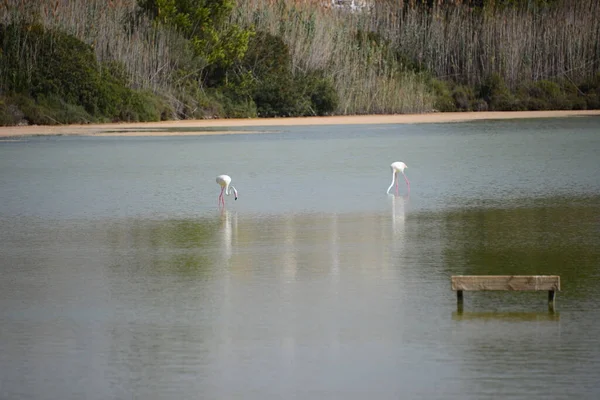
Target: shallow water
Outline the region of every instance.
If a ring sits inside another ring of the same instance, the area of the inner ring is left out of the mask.
[[[360,399],[373,395],[379,399],[600,398],[600,321],[597,300],[600,292],[600,121],[598,117],[443,124],[264,128],[266,134],[183,137],[38,137],[0,144],[0,399],[105,399],[109,398],[180,399],[277,399],[281,398]],[[460,274],[559,274],[563,283],[554,314],[548,312],[545,293],[465,293],[464,312],[458,314],[449,276]],[[391,182],[390,162],[406,161],[411,194],[401,180],[399,197],[384,193]],[[231,175],[241,197],[226,197],[226,210],[217,208],[218,187],[213,178],[222,172]]]

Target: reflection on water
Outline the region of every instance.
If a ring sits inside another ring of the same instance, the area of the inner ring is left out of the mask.
[[[234,235],[237,236],[237,214],[225,209],[221,209],[221,224],[220,236],[222,241],[221,248],[223,253],[223,257],[224,261],[228,261],[231,258],[232,254]]]
[[[407,195],[405,196],[391,196],[392,202],[392,216],[393,232],[395,237],[402,236],[405,228],[405,217],[406,209],[408,206],[409,200],[409,196]]]
[[[471,320],[482,321],[492,321],[496,320],[513,322],[530,321],[559,321],[560,317],[560,313],[556,312],[457,312],[452,312],[452,319],[458,321],[467,321]]]
[[[445,388],[444,398],[485,397],[509,383],[517,392],[550,396],[565,384],[561,378],[576,359],[579,366],[571,380],[577,382],[578,398],[598,395],[595,370],[600,362],[598,321],[590,317],[598,287],[600,254],[597,248],[598,230],[591,217],[598,214],[599,199],[574,199],[567,206],[555,197],[526,208],[448,210],[443,213],[406,213],[409,198],[392,197],[391,208],[382,213],[257,215],[241,216],[235,211],[216,211],[214,215],[191,219],[161,220],[130,219],[101,222],[71,221],[12,223],[12,234],[2,233],[4,280],[0,283],[3,385],[9,397],[35,397],[46,392],[65,398],[147,397],[162,398],[201,391],[208,398],[248,397],[252,398],[279,397],[289,393],[335,399],[338,394],[367,393],[376,381],[385,399],[410,387],[414,397],[437,397],[440,389],[430,384],[432,373]],[[468,293],[468,312],[456,313],[455,295],[449,288],[451,274],[505,274],[522,272],[528,274],[545,272],[562,275],[564,289],[557,298],[559,314],[544,311],[546,294]],[[547,221],[572,221],[557,234],[546,228]],[[432,262],[432,242],[444,249],[441,263]],[[46,382],[75,381],[74,385],[49,387]],[[555,261],[539,255],[556,247]]]
[[[263,136],[150,139],[46,139],[0,146],[0,393],[6,399],[207,398],[277,399],[281,398],[362,399],[371,395],[381,399],[600,398],[600,324],[596,305],[600,290],[600,195],[597,123],[589,120],[568,122],[516,122],[390,127],[367,131],[365,127],[296,131]],[[450,276],[475,274],[560,274],[562,289],[557,295],[556,314],[547,313],[546,293],[468,292],[463,313],[456,313],[456,294],[450,288]],[[381,195],[387,183],[387,161],[399,157],[411,165],[411,198]],[[214,170],[233,171],[244,197],[220,211],[214,204]],[[290,154],[300,167],[287,171],[285,183],[279,178]],[[550,157],[570,166],[557,174],[545,160]],[[226,143],[232,151],[228,160],[218,150]],[[323,180],[322,170],[340,179]],[[408,155],[394,154],[401,145]]]
[[[527,205],[519,207],[506,207],[486,209],[455,210],[445,214],[445,236],[449,242],[445,252],[446,263],[449,273],[455,275],[493,275],[498,274],[547,275],[561,275],[561,290],[556,297],[560,308],[561,297],[569,295],[585,298],[589,295],[588,290],[595,291],[589,284],[593,282],[598,283],[599,276],[595,266],[600,254],[593,243],[600,243],[600,229],[598,229],[598,209],[600,202],[598,197],[568,198],[557,197],[537,200],[532,202],[522,201]],[[475,293],[475,297],[479,298],[481,294]],[[539,292],[530,296],[540,296]]]
[[[287,215],[284,220],[283,239],[283,253],[282,258],[283,272],[282,277],[284,282],[289,282],[295,279],[297,271],[296,248],[296,241],[294,225],[294,220],[291,215]]]

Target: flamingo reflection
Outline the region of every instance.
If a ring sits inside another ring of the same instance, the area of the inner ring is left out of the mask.
[[[409,201],[409,194],[404,196],[392,196],[392,223],[393,235],[396,240],[399,236],[403,236],[405,229],[405,225],[406,211]]]
[[[293,215],[286,215],[285,219],[283,236],[284,240],[283,247],[284,251],[283,255],[283,277],[286,283],[290,283],[295,281],[298,266],[296,253],[297,249],[296,238],[296,222]]]
[[[221,226],[220,233],[221,243],[221,247],[225,261],[231,258],[232,254],[234,230],[232,227],[232,220],[234,225],[237,229],[237,213],[232,214],[229,210],[225,209],[221,209]]]

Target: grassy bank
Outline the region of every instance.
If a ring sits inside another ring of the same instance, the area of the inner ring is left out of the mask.
[[[118,0],[77,0],[65,2],[47,0],[5,0],[0,6],[0,124],[56,124],[208,118],[417,113],[433,111],[537,110],[600,109],[600,6],[594,0],[532,1],[515,6],[509,1],[486,1],[483,6],[474,6],[468,2],[431,2],[401,2],[379,1],[361,13],[323,6],[321,2],[298,2],[290,0],[243,0],[219,2],[221,18],[201,22],[213,24],[209,42],[181,23],[180,17],[193,17],[192,9],[179,8],[170,20],[147,5],[152,1]]]

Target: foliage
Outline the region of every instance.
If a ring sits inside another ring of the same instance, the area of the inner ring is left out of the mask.
[[[13,24],[6,26],[0,24],[0,42],[2,46],[1,59],[0,88],[3,92],[18,94],[11,99],[12,115],[24,114],[21,119],[33,124],[50,124],[85,123],[108,120],[143,121],[152,121],[170,117],[167,106],[153,94],[137,92],[129,88],[124,67],[120,64],[115,62],[99,65],[91,48],[76,38],[63,32],[46,29],[36,24]]]
[[[554,81],[544,80],[525,83],[516,91],[511,91],[499,75],[494,74],[478,87],[473,88],[448,81],[431,80],[430,84],[436,95],[436,110],[441,111],[483,111],[487,110],[500,111],[545,110],[597,109],[600,104],[594,103],[600,96],[600,73],[596,79],[591,79],[578,86],[567,80],[558,80]]]
[[[238,98],[238,103],[245,104],[245,108],[249,107],[250,102],[254,103],[257,115],[263,117],[276,117],[318,115],[325,115],[334,111],[337,106],[337,95],[331,82],[324,78],[322,71],[311,71],[304,73],[293,74],[288,46],[278,37],[266,32],[258,31],[250,41],[245,57],[229,73],[225,93],[229,99]]]
[[[225,23],[234,6],[234,1],[230,0],[139,0],[137,4],[159,23],[174,28],[190,41],[196,55],[203,59],[205,66],[216,65],[223,67],[228,67],[243,56],[246,50],[248,41],[251,35],[251,31],[242,29],[237,25]]]
[[[429,83],[434,93],[435,97],[434,107],[436,111],[443,112],[451,112],[456,111],[456,106],[452,94],[449,83],[447,82],[435,79],[432,79],[430,83]]]
[[[339,9],[324,9],[316,3],[287,0],[137,0],[69,2],[8,0],[0,3],[0,124],[93,122],[102,121],[145,121],[176,118],[208,118],[376,113],[411,113],[432,111],[584,109],[600,108],[600,78],[597,45],[600,11],[595,1],[530,0],[432,1],[374,2],[368,12],[347,13]]]
[[[210,94],[210,98],[215,100],[215,104],[219,107],[214,111],[212,116],[216,117],[239,118],[254,118],[258,116],[258,112],[256,104],[252,98],[246,95],[238,95],[239,89],[229,86],[219,90],[211,90]]]
[[[569,108],[568,104],[560,87],[557,83],[545,80],[534,82],[523,87],[520,91],[521,96],[520,97],[524,99],[524,105],[527,109],[534,110],[566,109]]]
[[[101,101],[98,89],[100,77],[96,60],[90,48],[75,38],[62,32],[46,31],[42,26],[25,24],[19,25],[0,26],[0,41],[2,45],[2,66],[1,85],[5,90],[28,94],[35,98],[41,95],[56,95],[68,102],[81,104],[87,111],[93,113],[99,110]]]
[[[407,71],[422,72],[423,70],[421,66],[407,55],[402,49],[395,47],[391,40],[387,39],[383,34],[372,31],[365,31],[360,29],[355,33],[356,46],[360,49],[373,53],[378,52],[383,55],[383,60],[378,60],[376,66],[381,69],[392,65],[402,71]]]
[[[595,76],[586,80],[578,87],[578,91],[583,95],[586,105],[586,108],[591,109],[600,109],[600,72],[597,72]]]
[[[323,77],[325,74],[321,71],[316,71],[311,75],[307,76],[305,81],[307,86],[304,92],[310,96],[311,108],[311,114],[315,114],[319,116],[323,116],[333,114],[339,103],[339,99],[333,83],[330,79]]]
[[[469,111],[473,110],[473,105],[475,101],[475,96],[472,88],[462,85],[456,85],[452,93],[452,96],[458,110],[461,111]]]
[[[249,85],[251,95],[257,107],[258,115],[267,117],[280,116],[288,116],[302,114],[302,102],[297,101],[299,97],[295,91],[295,84],[293,75],[291,71],[291,59],[289,53],[288,46],[278,37],[265,32],[257,32],[256,36],[250,41],[247,53],[240,66],[240,70],[249,73],[252,78],[253,84]]]
[[[24,114],[13,102],[9,97],[0,96],[0,126],[10,126],[19,125],[24,122]]]
[[[106,111],[105,115],[111,116],[114,120],[130,122],[155,121],[166,120],[172,117],[173,112],[169,106],[159,97],[148,91],[135,91],[129,88],[127,82],[127,75],[123,65],[116,62],[110,62],[102,65],[101,77],[103,84],[100,89],[102,93],[101,98],[108,102],[102,105]]]
[[[493,74],[486,79],[479,89],[479,96],[489,105],[489,109],[495,111],[517,111],[521,109],[518,101],[508,87],[505,82],[499,74]]]

